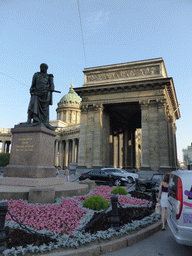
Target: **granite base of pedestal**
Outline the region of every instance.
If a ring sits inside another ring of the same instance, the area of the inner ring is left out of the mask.
[[[28,178],[10,177],[4,177],[0,179],[0,185],[15,186],[28,187],[45,186],[49,186],[60,185],[64,184],[64,179],[62,178],[57,177],[55,178]]]
[[[28,201],[30,203],[36,203],[45,204],[49,203],[53,204],[54,203],[55,195],[55,188],[51,187],[34,187],[36,188],[32,188],[29,190],[29,194]]]
[[[4,173],[4,177],[16,177],[35,178],[45,178],[56,177],[56,168],[53,166],[35,166],[23,165],[25,166],[19,165],[8,165],[5,169]]]
[[[40,204],[49,203],[53,203],[53,193],[54,195],[54,199],[61,197],[67,197],[83,195],[87,194],[89,191],[89,186],[86,184],[80,184],[73,182],[64,182],[64,179],[60,178],[44,179],[30,179],[22,178],[2,177],[0,180],[0,200],[11,200],[9,199],[16,200],[22,199],[27,200],[34,203],[42,203]],[[37,200],[37,195],[41,196]],[[28,196],[30,191],[30,197]],[[46,194],[46,199],[45,197]]]

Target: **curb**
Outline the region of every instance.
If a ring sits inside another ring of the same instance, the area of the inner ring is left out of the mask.
[[[88,245],[84,245],[77,249],[62,249],[52,250],[55,252],[49,253],[43,253],[43,255],[48,256],[95,256],[100,255],[119,250],[124,248],[135,244],[136,243],[145,239],[161,229],[162,224],[160,219],[159,221],[149,226],[130,235],[129,234],[119,238],[113,238],[109,241],[97,242],[97,244]],[[31,253],[27,253],[26,256],[42,256],[41,252],[36,254]]]

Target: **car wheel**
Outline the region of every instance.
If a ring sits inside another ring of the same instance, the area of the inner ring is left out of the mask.
[[[114,185],[117,186],[121,186],[121,180],[118,179],[114,181]]]
[[[132,177],[128,177],[128,182],[129,184],[133,183],[133,178]]]
[[[140,185],[140,189],[142,192],[146,192],[147,189],[145,185]]]

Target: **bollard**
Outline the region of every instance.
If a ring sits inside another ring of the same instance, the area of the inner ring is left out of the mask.
[[[5,249],[5,243],[6,237],[5,230],[4,225],[5,227],[5,219],[8,208],[8,204],[5,202],[0,202],[0,252],[4,251]]]
[[[138,179],[136,179],[135,182],[135,190],[138,191],[139,191],[139,186]]]
[[[115,228],[117,230],[119,228],[119,224],[120,220],[118,214],[118,208],[117,203],[118,205],[118,199],[117,194],[116,196],[115,194],[111,196],[112,211],[111,222],[111,227]]]
[[[156,209],[155,208],[157,202],[156,197],[156,192],[155,188],[152,188],[151,191],[152,197],[151,195],[152,199],[152,209]]]
[[[113,181],[111,177],[111,175],[109,175],[109,186],[112,187],[113,185]]]

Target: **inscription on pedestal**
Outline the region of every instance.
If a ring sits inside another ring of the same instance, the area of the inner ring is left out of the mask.
[[[33,152],[34,150],[33,139],[29,137],[25,137],[27,138],[19,138],[18,143],[18,145],[16,145],[16,152]]]

